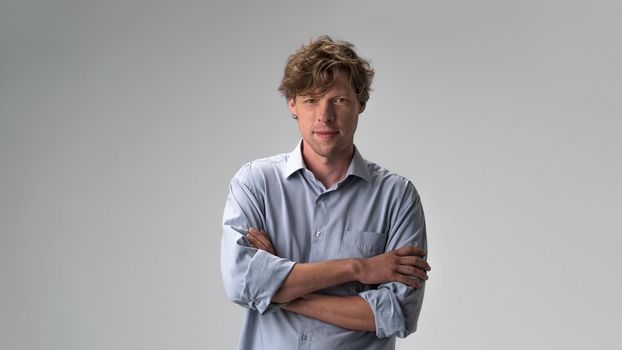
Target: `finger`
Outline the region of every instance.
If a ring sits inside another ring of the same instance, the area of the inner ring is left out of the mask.
[[[258,235],[256,230],[252,228],[248,230],[247,238],[249,241],[255,248],[264,250],[268,251],[269,250],[267,246],[260,240],[258,239]]]
[[[405,266],[401,265],[395,270],[400,273],[404,275],[409,276],[420,278],[422,280],[426,280],[428,279],[428,275],[422,270],[418,268],[416,268],[412,266]]]
[[[403,266],[404,265],[408,265],[417,267],[426,271],[430,271],[431,269],[430,265],[424,260],[420,257],[416,256],[407,256],[405,257],[400,257],[400,262],[404,262]]]
[[[258,241],[260,241],[263,246],[269,249],[273,248],[272,247],[271,241],[270,241],[265,232],[254,230],[253,235]]]
[[[248,234],[247,237],[252,246],[258,249],[267,250],[265,246],[251,234]]]
[[[254,228],[249,228],[247,236],[255,248],[263,250],[271,254],[276,255],[276,252],[271,242],[269,237],[265,231],[261,230],[261,231]]]
[[[417,256],[401,256],[403,257],[399,257],[398,261],[399,265],[404,265],[413,266],[421,269],[426,271],[430,271],[431,269],[430,265],[424,260]]]
[[[410,255],[417,256],[425,256],[426,252],[423,248],[416,246],[411,245],[407,245],[402,247],[395,250],[398,256],[406,256]]]
[[[396,281],[417,289],[422,287],[422,284],[417,281],[416,279],[410,278],[404,275],[398,274],[397,273],[394,277],[395,282]]]
[[[270,238],[267,233],[263,230],[259,230],[260,234],[263,238],[263,242],[272,249],[273,249],[273,246]]]
[[[251,240],[251,239],[255,241],[258,240],[255,237],[255,229],[251,227],[247,231],[247,236],[246,234],[247,239]]]

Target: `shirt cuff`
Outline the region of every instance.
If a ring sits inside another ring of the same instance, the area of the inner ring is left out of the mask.
[[[397,336],[402,338],[408,335],[405,325],[405,318],[400,305],[399,301],[396,296],[390,289],[383,288],[364,291],[358,294],[368,302],[372,309],[375,316],[376,336],[380,338],[386,337]]]
[[[295,263],[289,260],[278,257],[262,250],[258,250],[249,263],[244,279],[244,284],[241,293],[241,300],[248,300],[248,305],[252,310],[257,310],[262,314],[267,310],[270,305],[272,297],[280,287],[288,275]]]

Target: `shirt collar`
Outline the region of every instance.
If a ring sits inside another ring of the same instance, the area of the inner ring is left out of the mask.
[[[367,163],[361,155],[355,145],[354,151],[354,155],[352,160],[349,166],[347,176],[352,175],[359,177],[369,182],[371,181],[371,177]]]
[[[302,155],[301,149],[302,139],[297,145],[293,151],[289,154],[285,168],[285,177],[287,178],[297,171],[301,169],[305,169],[306,167],[303,160]]]
[[[371,176],[366,162],[355,146],[354,151],[354,155],[348,169],[346,177],[353,175],[361,178],[369,182],[371,181]],[[285,169],[285,177],[287,178],[299,170],[307,168],[302,157],[302,149],[301,151],[302,139],[293,151],[289,155]]]

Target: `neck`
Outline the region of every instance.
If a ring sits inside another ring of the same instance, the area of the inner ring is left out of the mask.
[[[306,166],[323,185],[328,189],[345,177],[354,153],[354,147],[352,146],[351,150],[336,157],[323,157],[312,152],[306,152],[303,145],[302,155]]]

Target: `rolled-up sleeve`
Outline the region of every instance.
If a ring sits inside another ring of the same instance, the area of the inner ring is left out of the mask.
[[[246,238],[246,233],[249,227],[265,228],[264,210],[261,202],[248,184],[240,177],[242,173],[238,173],[231,182],[223,217],[221,249],[221,273],[226,293],[229,298],[236,303],[263,313],[279,306],[271,303],[271,299],[284,281],[295,263],[289,260],[281,258],[264,251],[254,248]]]
[[[380,284],[376,289],[364,291],[358,294],[371,305],[375,316],[376,332],[376,337],[389,337],[394,336],[405,337],[415,332],[423,300],[425,285],[424,281],[422,288],[417,289],[398,282]],[[385,251],[390,251],[406,245],[413,245],[421,247],[427,250],[426,229],[423,211],[419,197],[412,183],[408,182],[402,204],[394,222]]]

